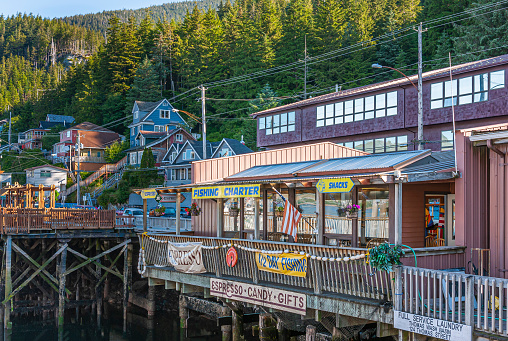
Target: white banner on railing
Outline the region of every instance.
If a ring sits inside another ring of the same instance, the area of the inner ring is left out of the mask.
[[[168,258],[169,262],[177,271],[187,273],[202,273],[206,272],[203,262],[202,251],[202,243],[198,242],[176,243],[168,242]]]
[[[472,327],[466,325],[443,320],[423,316],[399,311],[394,311],[394,326],[395,328],[424,335],[435,338],[452,341],[472,341]]]
[[[214,296],[225,298],[237,301],[245,302],[285,311],[302,315],[306,315],[306,295],[298,293],[244,283],[225,280],[214,278],[210,278],[210,294]]]

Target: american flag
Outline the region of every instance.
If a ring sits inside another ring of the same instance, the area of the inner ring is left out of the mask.
[[[289,200],[285,200],[285,205],[282,226],[282,232],[289,235],[293,236],[295,243],[297,239],[297,228],[299,221],[302,217],[300,212],[292,205],[289,202]]]

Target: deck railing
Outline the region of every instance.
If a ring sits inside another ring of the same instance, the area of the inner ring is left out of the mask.
[[[508,316],[508,280],[490,277],[472,275],[455,272],[432,270],[410,267],[402,267],[402,310],[406,312],[472,326],[477,330],[507,336],[508,332],[507,320]]]
[[[39,232],[67,229],[111,229],[115,228],[115,211],[111,210],[95,210],[73,209],[24,209],[2,208],[0,211],[0,234],[15,234]]]
[[[342,248],[301,244],[281,243],[266,241],[234,240],[238,254],[238,264],[234,267],[227,267],[225,260],[228,247],[222,246],[232,243],[231,239],[222,238],[190,237],[156,234],[158,235],[140,236],[140,242],[144,247],[146,264],[167,267],[171,267],[168,258],[168,245],[165,241],[176,242],[200,242],[205,246],[211,246],[220,248],[203,249],[203,261],[207,271],[218,277],[236,278],[251,281],[255,284],[261,282],[307,289],[317,294],[328,293],[344,294],[379,300],[391,301],[392,293],[392,281],[389,274],[385,272],[376,272],[367,265],[364,258],[351,260],[350,257],[366,254],[368,250],[356,248]],[[288,250],[292,252],[303,252],[309,255],[308,260],[307,276],[303,278],[272,273],[258,270],[255,260],[255,253],[244,249],[245,248],[274,251]],[[332,257],[335,261],[329,261]]]

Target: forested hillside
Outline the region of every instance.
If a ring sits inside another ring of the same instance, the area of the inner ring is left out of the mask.
[[[168,21],[174,20],[179,21],[184,18],[186,14],[196,6],[201,9],[205,10],[209,8],[218,8],[221,0],[202,0],[198,1],[187,1],[173,2],[160,5],[151,6],[147,8],[135,9],[126,9],[110,11],[104,11],[100,13],[82,14],[61,18],[64,22],[99,31],[105,34],[107,30],[109,21],[113,17],[117,17],[123,21],[127,21],[130,17],[134,18],[137,23],[144,19],[147,13],[152,21],[156,22],[165,20]]]
[[[127,21],[114,17],[109,20],[106,43],[83,63],[71,66],[67,72],[55,72],[53,67],[37,65],[25,59],[17,62],[25,66],[22,72],[11,72],[15,76],[39,72],[52,80],[57,77],[50,91],[39,92],[39,99],[29,96],[18,101],[4,100],[4,107],[12,105],[17,119],[16,130],[26,129],[48,113],[70,114],[80,121],[88,120],[123,133],[131,120],[130,112],[134,100],[156,100],[166,96],[177,108],[198,114],[200,110],[198,85],[204,84],[206,88],[209,139],[216,140],[222,137],[240,138],[241,134],[252,148],[255,144],[255,125],[248,114],[259,109],[326,93],[397,77],[395,72],[371,69],[371,64],[375,63],[402,68],[407,74],[416,73],[417,37],[413,27],[419,21],[424,21],[424,61],[426,70],[446,66],[449,50],[455,63],[507,53],[508,0],[489,1],[453,0],[241,0],[232,4],[228,2],[206,10],[195,7],[180,21],[154,21],[148,15],[138,24],[133,16]],[[12,78],[0,79],[0,89],[8,89]]]

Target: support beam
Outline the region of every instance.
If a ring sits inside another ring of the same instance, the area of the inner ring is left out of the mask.
[[[233,341],[241,341],[245,340],[244,331],[243,312],[242,308],[242,304],[238,302],[235,302],[234,305],[236,309],[232,311],[232,333]]]
[[[133,245],[129,242],[127,249],[124,249],[124,265],[123,288],[123,322],[124,320],[123,329],[125,333],[127,330],[127,312],[129,296],[129,292],[132,285],[132,273],[131,271],[132,267],[132,263]]]
[[[273,341],[277,340],[277,325],[276,321],[272,318],[270,314],[264,313],[266,314],[260,314],[259,317],[259,336],[260,340],[273,340]]]
[[[263,240],[268,240],[268,191],[269,190],[265,189],[263,191],[263,213],[262,211],[263,217]]]
[[[224,199],[220,198],[221,199],[217,199],[217,224],[216,222],[217,230],[217,236],[218,238],[222,238],[224,234]]]
[[[147,203],[147,199],[143,199],[143,232],[147,232],[147,218],[148,214]]]
[[[176,195],[176,228],[175,233],[176,235],[180,235],[181,227],[181,218],[180,214],[181,208],[181,197],[182,195],[179,191]]]
[[[11,273],[12,269],[12,238],[9,234],[5,243],[5,270],[4,274],[5,278],[5,290],[4,288],[5,296],[5,301],[3,302],[4,306],[4,328],[8,330],[12,329],[12,324],[10,320],[11,309],[11,305],[12,281]]]
[[[324,203],[324,194],[319,192],[316,188],[316,218],[317,237],[316,244],[319,245],[323,245],[324,243],[325,220]]]
[[[100,329],[101,324],[102,312],[103,303],[102,296],[103,291],[102,290],[101,280],[99,279],[95,287],[95,296],[96,302],[97,316],[97,325]],[[101,248],[100,245],[100,241],[98,238],[95,242],[96,246],[96,254],[98,253],[100,255]],[[97,265],[95,270],[97,274],[101,277],[101,267]],[[100,257],[95,256],[97,257],[96,262],[98,264],[100,264]]]
[[[260,238],[260,198],[254,198],[254,240],[259,240]]]
[[[245,199],[243,198],[239,198],[239,206],[240,210],[239,215],[240,215],[239,226],[239,239],[244,239],[244,235],[245,219]]]
[[[358,233],[358,219],[357,217],[351,219],[352,225],[352,239],[351,246],[354,247],[358,247],[359,238]],[[358,205],[358,188],[355,186],[352,191],[352,204],[354,205]]]
[[[59,283],[59,289],[58,294],[59,292],[58,309],[58,327],[59,329],[63,328],[64,322],[65,300],[65,293],[66,277],[64,274],[66,270],[67,254],[67,248],[65,247],[60,255],[60,259],[58,271]],[[59,247],[62,248],[67,243],[59,243]]]
[[[185,295],[180,295],[179,298],[179,310],[180,324],[180,328],[183,329],[187,329],[188,325],[187,324],[187,320],[189,316],[189,311],[186,305]],[[183,331],[180,332],[183,333]]]
[[[402,245],[402,182],[395,182],[395,229],[394,233],[395,245]],[[401,311],[402,309],[402,293],[403,289],[402,284],[402,270],[400,266],[395,266],[395,285],[394,306],[394,310]]]

